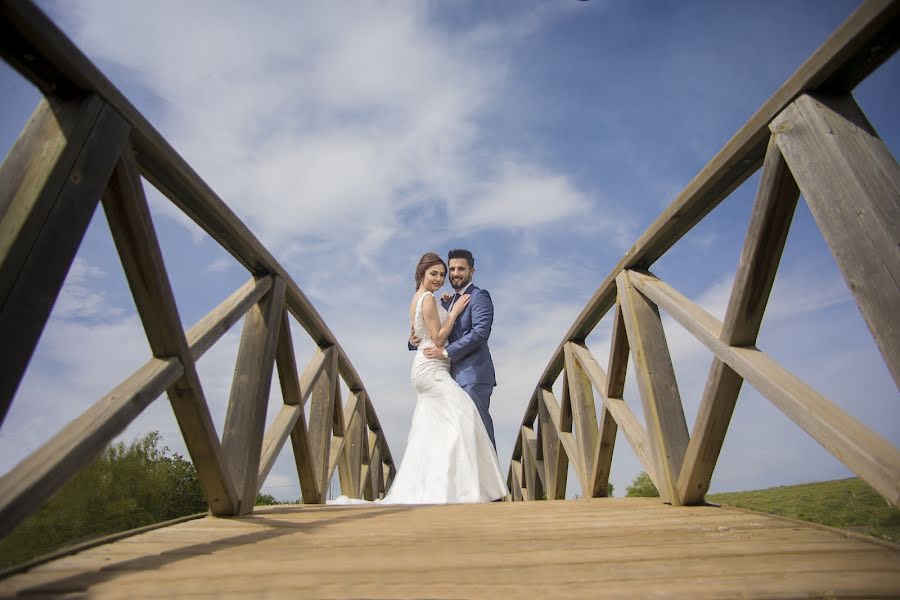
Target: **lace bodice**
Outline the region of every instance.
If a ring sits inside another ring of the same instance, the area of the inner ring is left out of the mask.
[[[433,292],[424,292],[418,299],[414,317],[414,331],[417,337],[421,340],[419,348],[426,346],[433,346],[434,344],[425,324],[423,307],[425,296],[433,296]],[[440,302],[437,302],[438,315],[442,327],[449,315],[448,311],[444,309]]]

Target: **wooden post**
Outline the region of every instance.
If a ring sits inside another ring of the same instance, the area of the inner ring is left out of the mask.
[[[827,95],[802,95],[773,120],[770,128],[853,295],[896,384],[900,389],[900,247],[900,167],[850,94]]]
[[[657,478],[654,482],[663,500],[679,506],[681,501],[677,488],[677,480],[689,440],[687,427],[663,327],[657,306],[634,288],[630,280],[628,271],[623,271],[617,278],[618,297],[635,365],[639,390],[641,394],[650,445],[654,455]]]
[[[252,512],[258,488],[259,470],[266,415],[277,343],[283,315],[285,283],[276,276],[272,288],[268,294],[248,312],[245,318],[225,424],[222,445],[232,475],[239,501],[238,514],[247,514]]]
[[[21,135],[0,168],[0,341],[0,424],[3,421],[35,348],[98,202],[120,153],[126,144],[130,127],[117,112],[95,96],[73,100],[47,99],[41,102]]]
[[[797,203],[799,190],[773,137],[769,143],[755,202],[729,301],[721,336],[722,341],[732,346],[751,346],[755,344]],[[718,358],[714,356],[678,483],[682,501],[686,504],[698,504],[704,501],[743,381],[741,377]]]

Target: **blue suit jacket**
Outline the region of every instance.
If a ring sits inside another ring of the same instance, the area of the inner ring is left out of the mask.
[[[495,371],[488,345],[494,314],[493,304],[489,292],[471,285],[468,291],[470,298],[469,303],[457,319],[449,336],[446,349],[451,360],[450,374],[460,385],[477,384],[496,385]]]

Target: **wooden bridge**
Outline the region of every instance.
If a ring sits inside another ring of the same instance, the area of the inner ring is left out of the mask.
[[[802,192],[898,387],[900,373],[900,168],[853,99],[852,89],[894,54],[900,40],[900,1],[869,1],[860,6],[704,167],[607,276],[557,347],[529,399],[507,477],[513,500],[548,500],[479,505],[323,507],[326,486],[338,472],[342,494],[375,499],[389,487],[396,467],[371,399],[350,359],[288,272],[138,111],[35,6],[24,0],[0,2],[0,53],[45,95],[0,169],[0,419],[6,414],[97,204],[101,202],[153,354],[147,363],[0,479],[0,535],[6,535],[88,463],[147,406],[166,392],[207,498],[210,516],[114,536],[24,567],[0,580],[0,594],[117,597],[193,595],[360,597],[468,597],[527,592],[551,596],[788,597],[900,597],[900,547],[867,537],[751,512],[706,505],[704,501],[740,388],[745,380],[896,507],[900,507],[900,451],[754,347],[796,203]],[[718,321],[649,271],[653,263],[760,167],[763,172],[725,319]],[[152,184],[249,270],[250,280],[188,331],[182,329],[141,182]],[[709,349],[713,357],[697,420],[689,432],[660,319],[661,308]],[[242,317],[245,321],[222,439],[214,429],[195,364]],[[661,493],[661,499],[605,498],[616,432],[620,429]],[[295,458],[304,505],[254,508],[256,496],[288,438]],[[605,372],[584,341],[607,312],[615,311],[611,349]],[[308,365],[297,369],[289,321],[295,318],[319,348]],[[645,429],[622,396],[629,355],[636,371]],[[265,414],[273,369],[277,368],[285,404],[266,432]],[[570,463],[587,499],[563,502]],[[551,389],[561,375],[561,398]],[[340,378],[350,392],[341,398]]]

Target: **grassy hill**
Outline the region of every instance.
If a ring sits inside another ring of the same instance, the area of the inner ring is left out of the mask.
[[[900,542],[900,510],[892,509],[883,498],[867,484],[858,478],[779,487],[753,491],[712,494],[706,495],[709,502],[750,509],[850,530],[895,542]]]

